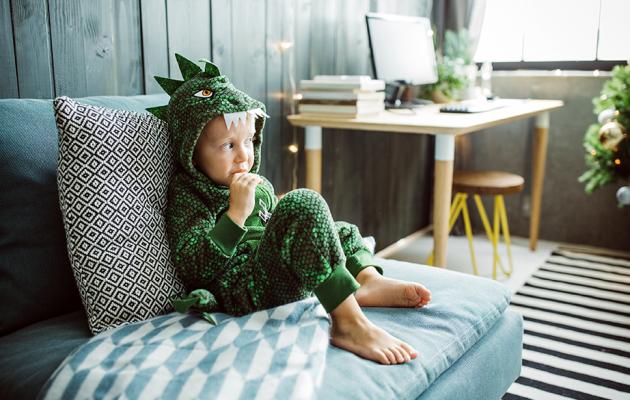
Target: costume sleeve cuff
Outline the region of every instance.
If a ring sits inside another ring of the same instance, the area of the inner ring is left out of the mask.
[[[328,314],[332,311],[343,301],[350,295],[354,293],[360,286],[345,266],[341,265],[334,269],[330,276],[313,291]]]
[[[247,227],[241,227],[232,221],[227,214],[223,214],[219,219],[210,234],[213,241],[220,247],[224,254],[231,256],[234,252],[237,246],[247,232]]]
[[[359,274],[360,271],[369,266],[373,266],[382,276],[383,274],[383,268],[375,263],[374,258],[372,254],[369,250],[365,249],[361,249],[355,253],[351,256],[347,258],[346,266],[350,273],[355,277]]]

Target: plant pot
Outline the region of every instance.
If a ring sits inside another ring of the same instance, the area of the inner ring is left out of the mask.
[[[440,90],[434,90],[431,94],[431,98],[433,102],[438,103],[448,103],[452,101],[452,99],[448,97]]]

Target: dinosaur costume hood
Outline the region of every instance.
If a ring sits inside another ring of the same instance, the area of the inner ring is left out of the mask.
[[[160,77],[155,77],[159,84],[171,97],[167,106],[147,108],[147,110],[167,123],[176,164],[194,179],[199,180],[206,184],[211,183],[222,188],[228,189],[213,182],[195,167],[192,160],[196,143],[207,122],[216,117],[222,117],[228,128],[239,123],[253,123],[255,130],[253,142],[254,146],[254,162],[250,173],[257,173],[260,165],[262,136],[266,114],[264,104],[252,98],[232,85],[226,76],[220,74],[218,67],[206,59],[198,60],[206,64],[203,70],[196,64],[176,53],[176,58],[183,77],[183,81]]]
[[[171,97],[168,105],[146,109],[151,113],[167,122],[175,166],[169,185],[167,206],[165,214],[168,240],[176,271],[189,289],[208,288],[212,282],[228,272],[232,255],[248,248],[248,240],[258,240],[265,228],[261,215],[268,219],[267,213],[276,205],[273,187],[267,179],[259,175],[262,181],[256,188],[256,207],[243,227],[237,225],[224,214],[229,207],[230,188],[213,181],[193,165],[193,155],[196,143],[206,124],[215,117],[222,118],[229,130],[235,124],[244,123],[250,133],[254,132],[254,162],[250,172],[258,173],[261,157],[262,134],[266,115],[263,104],[234,87],[225,76],[221,75],[218,68],[208,60],[202,59],[205,64],[204,69],[176,53],[176,58],[183,77],[181,81],[167,78],[155,77],[159,84]]]

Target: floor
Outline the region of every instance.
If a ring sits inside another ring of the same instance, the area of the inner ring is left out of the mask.
[[[511,248],[514,265],[513,272],[509,278],[497,273],[498,281],[504,284],[514,292],[520,288],[524,282],[549,256],[552,250],[560,244],[554,242],[539,240],[536,252],[529,251],[529,238],[511,237]],[[433,245],[433,240],[430,232],[425,234],[419,233],[412,235],[378,252],[377,256],[385,258],[411,262],[425,264]],[[450,235],[448,241],[447,264],[446,268],[466,273],[473,273],[467,237]],[[474,235],[474,248],[480,276],[492,278],[492,247],[490,242],[484,234]],[[507,255],[504,244],[500,243],[499,253],[503,263],[507,266]]]

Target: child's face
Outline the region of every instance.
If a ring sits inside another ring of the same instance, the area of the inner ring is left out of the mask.
[[[199,170],[217,184],[229,186],[235,173],[244,172],[249,172],[254,162],[254,150],[253,141],[254,133],[249,133],[245,123],[232,124],[230,130],[227,129],[226,124],[222,116],[211,119],[205,126],[197,142],[194,152],[193,159]]]

